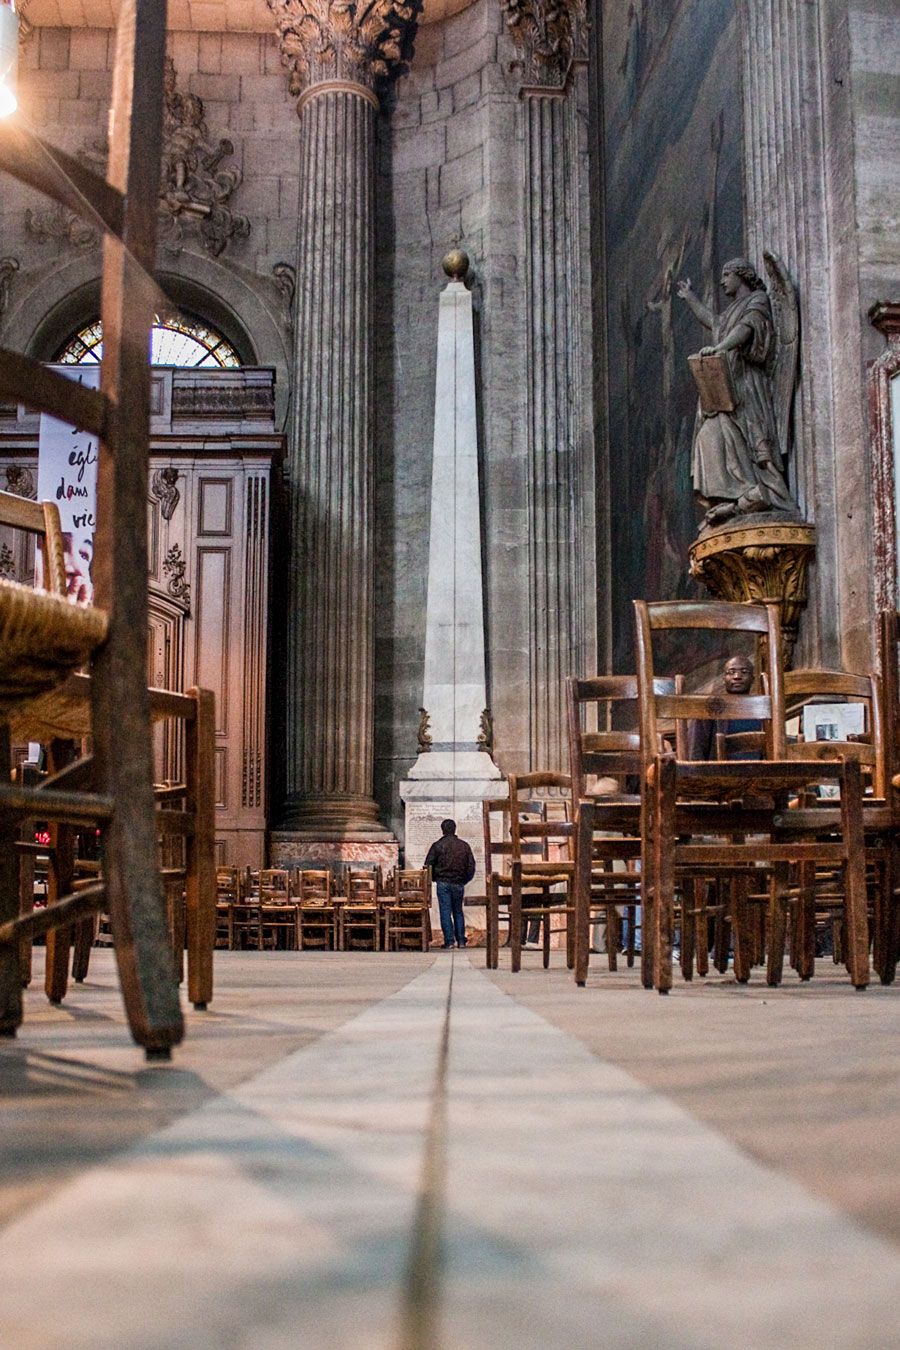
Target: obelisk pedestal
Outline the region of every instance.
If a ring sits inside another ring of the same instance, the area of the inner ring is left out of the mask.
[[[405,807],[405,852],[407,867],[421,866],[430,844],[441,835],[440,821],[449,816],[457,821],[457,833],[471,844],[476,860],[476,877],[467,889],[467,897],[484,896],[482,800],[505,794],[501,774],[491,756],[490,715],[487,704],[484,644],[484,613],[472,306],[472,297],[462,281],[468,270],[468,257],[456,249],[443,260],[450,281],[441,294],[439,306],[423,708],[427,715],[430,741],[399,788]],[[468,912],[471,927],[484,927],[483,911]],[[436,908],[432,920],[438,933]]]

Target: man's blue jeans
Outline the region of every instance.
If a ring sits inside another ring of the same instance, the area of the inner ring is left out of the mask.
[[[437,881],[436,885],[439,908],[441,927],[445,945],[452,945],[457,941],[461,947],[466,943],[463,904],[465,884]]]

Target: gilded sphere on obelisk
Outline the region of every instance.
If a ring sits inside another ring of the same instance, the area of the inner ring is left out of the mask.
[[[445,256],[442,261],[443,270],[451,280],[463,281],[469,269],[470,263],[468,255],[458,247],[453,247]]]

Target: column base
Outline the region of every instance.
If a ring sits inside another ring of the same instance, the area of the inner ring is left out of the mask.
[[[278,830],[309,839],[338,841],[346,839],[356,841],[368,839],[384,842],[392,840],[394,835],[378,822],[378,808],[373,798],[355,794],[331,794],[305,798],[288,798],[281,814]]]
[[[385,830],[377,840],[374,836],[333,838],[314,837],[309,831],[278,830],[271,833],[269,848],[270,863],[274,867],[289,869],[299,867],[333,867],[356,863],[379,864],[384,874],[397,867],[399,860],[399,843]]]

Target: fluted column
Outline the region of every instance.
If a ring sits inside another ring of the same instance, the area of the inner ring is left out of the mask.
[[[531,760],[535,768],[565,770],[568,760],[565,709],[565,678],[592,668],[593,609],[593,519],[583,519],[591,485],[586,479],[585,450],[591,439],[582,325],[587,306],[582,279],[588,264],[583,256],[579,214],[584,185],[580,180],[578,72],[587,58],[584,5],[502,0],[510,31],[523,50],[525,280],[527,427],[528,465]]]
[[[294,372],[288,467],[291,514],[287,682],[285,827],[318,839],[383,835],[373,797],[373,392],[374,126],[378,86],[396,65],[413,7],[376,0],[365,7],[326,0],[270,0],[300,117],[300,181],[294,345]]]
[[[870,566],[870,515],[865,509],[843,510],[841,502],[865,503],[868,493],[863,457],[855,450],[865,439],[859,372],[862,365],[862,313],[856,269],[848,264],[850,242],[856,238],[852,120],[846,8],[812,0],[740,0],[743,71],[744,166],[747,252],[758,266],[765,248],[784,259],[798,288],[801,311],[800,381],[795,406],[795,461],[789,465],[790,484],[804,513],[817,526],[817,559],[811,581],[814,594],[801,631],[802,661],[862,670],[871,664],[873,623]]]

